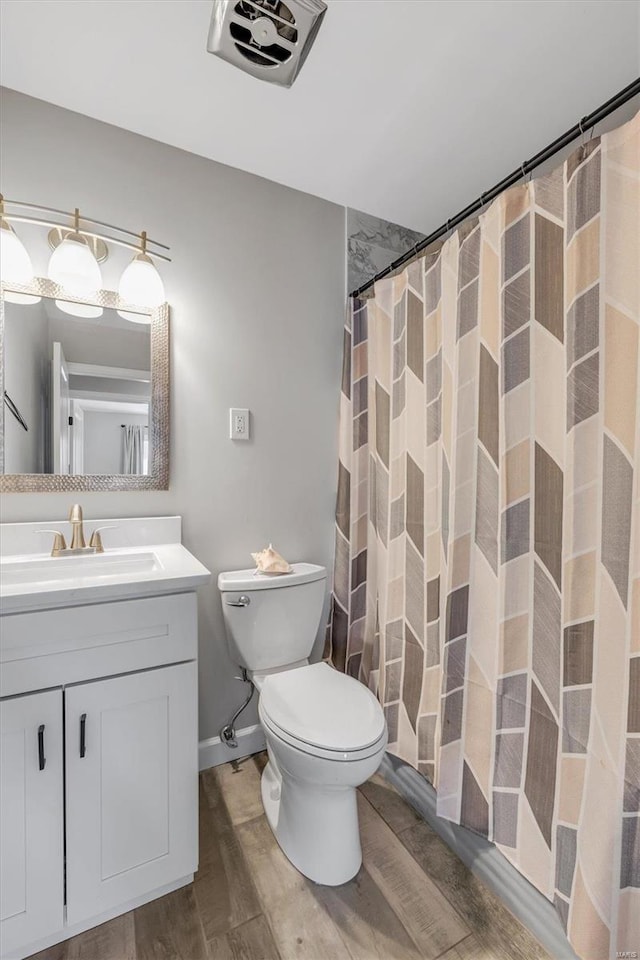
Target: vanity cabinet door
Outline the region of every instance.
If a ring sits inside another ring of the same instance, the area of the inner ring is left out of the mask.
[[[63,925],[64,894],[63,827],[63,720],[62,691],[58,689],[0,701],[0,953],[4,955],[58,931]]]
[[[67,919],[69,925],[98,915],[194,872],[197,866],[197,687],[196,664],[192,662],[69,687],[66,693]]]

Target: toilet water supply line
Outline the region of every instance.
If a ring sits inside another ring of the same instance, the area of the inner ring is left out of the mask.
[[[246,699],[242,704],[235,712],[228,723],[220,729],[220,734],[221,742],[231,749],[237,749],[238,745],[236,737],[235,724],[238,718],[251,701],[254,691],[254,685],[249,677],[245,668],[241,668],[241,676],[234,678],[250,685],[250,690]]]

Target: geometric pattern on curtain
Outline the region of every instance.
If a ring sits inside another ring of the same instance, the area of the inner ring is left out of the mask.
[[[401,275],[377,283],[373,299],[353,301],[345,329],[334,591],[328,654],[336,665],[369,685],[385,707],[391,751],[415,766],[437,789],[438,814],[488,837],[541,892],[554,902],[575,951],[586,960],[604,960],[617,951],[640,950],[640,450],[639,299],[640,255],[640,120],[639,114],[630,123],[581,147],[552,173],[507,191],[436,250],[409,265]]]

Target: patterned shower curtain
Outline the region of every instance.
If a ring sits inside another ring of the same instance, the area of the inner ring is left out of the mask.
[[[555,172],[505,192],[478,218],[396,277],[377,283],[373,299],[353,301],[345,330],[334,600],[329,654],[338,667],[368,683],[385,707],[392,752],[415,766],[437,789],[438,814],[488,837],[556,907],[576,952],[586,960],[605,960],[619,951],[640,951],[640,316],[640,114],[626,126],[582,146]]]

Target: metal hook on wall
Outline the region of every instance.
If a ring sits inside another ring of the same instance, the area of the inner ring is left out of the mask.
[[[420,241],[416,241],[412,249],[411,255],[409,258],[409,263],[414,262],[418,258],[420,251],[419,249]]]
[[[581,142],[580,147],[583,155],[589,138],[587,129],[585,127],[585,123],[586,117],[582,117],[578,122],[578,126],[580,131],[581,137]]]

